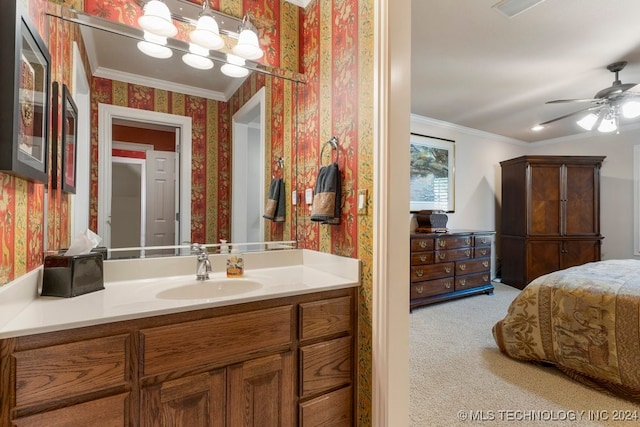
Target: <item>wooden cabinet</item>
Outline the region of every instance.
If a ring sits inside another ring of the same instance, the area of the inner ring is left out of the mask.
[[[410,276],[410,309],[420,306],[450,299],[482,293],[493,293],[493,286],[491,282],[491,246],[494,233],[486,231],[451,231],[446,233],[435,233],[415,234],[411,235]]]
[[[355,388],[356,352],[354,329],[356,318],[356,287],[250,303],[132,320],[63,331],[0,340],[0,425],[35,426],[84,426],[88,425],[125,426],[274,426],[352,425],[355,418]]]
[[[601,243],[599,198],[600,194],[600,169],[604,156],[524,156],[502,162],[502,232],[501,236],[502,282],[521,288],[540,275],[588,262],[600,260],[600,247]]]

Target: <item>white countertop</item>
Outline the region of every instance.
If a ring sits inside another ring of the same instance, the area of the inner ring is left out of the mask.
[[[234,282],[227,281],[225,269],[226,255],[210,255],[214,268],[209,281],[195,281],[195,257],[178,257],[115,261],[105,261],[105,289],[71,298],[43,297],[26,290],[33,298],[16,295],[16,289],[7,288],[6,296],[2,292],[4,287],[0,288],[0,309],[7,308],[12,315],[0,317],[0,338],[13,337],[94,325],[145,317],[230,305],[302,294],[359,286],[360,264],[358,260],[307,250],[289,250],[260,253],[245,253],[245,274],[238,282],[256,282],[257,289],[250,287],[232,295],[219,295],[213,298],[190,298],[177,287],[184,286],[191,288],[213,286],[224,281],[232,290]],[[37,279],[42,274],[32,273]],[[173,275],[167,275],[167,270],[173,271]],[[246,268],[252,265],[260,268]],[[20,284],[26,288],[29,284]]]

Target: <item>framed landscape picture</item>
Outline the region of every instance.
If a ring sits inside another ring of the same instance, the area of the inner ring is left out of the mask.
[[[454,141],[450,140],[426,136],[412,133],[410,137],[410,211],[413,213],[425,210],[448,212],[454,212],[454,185],[455,151]]]

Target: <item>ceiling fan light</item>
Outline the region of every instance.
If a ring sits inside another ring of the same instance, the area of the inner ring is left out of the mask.
[[[140,27],[149,32],[166,37],[174,37],[177,33],[177,27],[173,24],[170,11],[166,4],[160,0],[151,0],[143,7],[144,14],[138,18],[138,23]]]
[[[640,102],[636,101],[629,101],[625,103],[624,103],[622,107],[622,112],[624,117],[627,118],[635,118],[639,116],[640,116]]]
[[[592,129],[596,122],[598,118],[598,116],[592,113],[591,113],[576,122],[579,126],[588,131],[592,130]]]
[[[603,119],[598,129],[599,132],[607,133],[610,132],[617,130],[616,118],[611,116],[606,117],[608,118]]]
[[[207,13],[203,13],[199,18],[195,29],[190,34],[190,38],[192,42],[209,49],[218,50],[224,46],[224,42],[219,33],[219,27],[214,17]]]

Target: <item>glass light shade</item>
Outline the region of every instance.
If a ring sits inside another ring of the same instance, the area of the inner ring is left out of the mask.
[[[624,103],[622,107],[622,112],[624,117],[627,118],[635,118],[639,116],[640,116],[640,102],[634,101],[629,101],[625,103]]]
[[[145,13],[137,19],[140,27],[149,32],[166,37],[172,37],[176,35],[178,30],[172,21],[170,12],[166,4],[160,0],[151,0],[146,3],[143,9]]]
[[[218,50],[224,46],[224,42],[219,33],[219,28],[217,23],[213,16],[203,13],[199,18],[197,22],[196,29],[190,33],[190,38],[192,42],[209,49]]]
[[[249,70],[243,67],[245,64],[245,59],[232,54],[227,54],[227,63],[221,66],[221,72],[226,75],[230,77],[239,78],[247,76],[249,72]]]
[[[580,120],[576,122],[579,126],[588,131],[592,130],[592,129],[596,122],[598,118],[598,116],[592,113],[591,113],[586,116]]]
[[[191,53],[186,53],[182,58],[183,62],[192,67],[198,69],[205,70],[213,68],[213,62],[207,57],[209,54],[209,50],[193,43],[189,43],[189,52]]]
[[[603,119],[598,129],[599,132],[605,132],[603,133],[611,132],[617,130],[616,118],[613,116],[608,116],[604,119]]]
[[[238,39],[238,43],[232,48],[234,54],[243,58],[253,60],[261,58],[264,54],[259,45],[258,37],[256,32],[250,29],[245,28],[241,32]]]
[[[160,45],[152,42],[146,41],[139,41],[137,44],[137,48],[142,52],[147,55],[155,58],[164,59],[170,58],[173,54],[172,50],[165,46]]]

